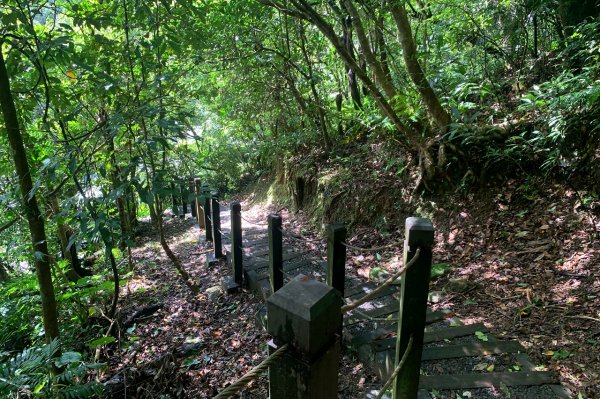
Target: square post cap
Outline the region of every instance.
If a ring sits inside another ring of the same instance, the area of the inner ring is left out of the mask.
[[[319,355],[331,345],[341,325],[341,311],[342,299],[335,289],[325,284],[309,278],[303,275],[299,275],[289,283],[281,288],[267,300],[267,330],[273,337],[275,342],[279,345],[287,343],[304,358],[312,359]]]
[[[430,220],[425,218],[413,217],[407,217],[405,224],[405,236],[410,247],[419,246],[429,248],[433,245],[434,239],[434,229]]]

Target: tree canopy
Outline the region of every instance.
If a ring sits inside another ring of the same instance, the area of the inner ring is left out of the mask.
[[[17,350],[36,342],[45,333],[48,341],[60,336],[61,325],[83,316],[65,303],[93,284],[95,292],[113,289],[111,315],[116,311],[120,279],[129,272],[119,261],[128,258],[140,216],[150,216],[164,250],[192,291],[196,287],[165,239],[161,221],[170,198],[181,188],[170,185],[195,176],[226,193],[233,193],[263,174],[283,175],[304,162],[347,162],[356,150],[382,142],[396,154],[381,166],[407,181],[412,192],[434,191],[481,181],[494,174],[538,170],[543,176],[588,174],[600,181],[598,156],[600,101],[600,2],[596,0],[512,0],[490,1],[428,0],[348,0],[312,2],[301,0],[121,0],[4,0],[0,6],[0,84],[2,104],[0,119],[0,281],[29,275],[29,283],[18,289],[42,291],[42,303],[24,295],[16,302],[7,285],[2,291],[8,307],[15,310],[13,319],[0,328],[0,351],[14,343]],[[99,251],[110,271],[106,276],[88,276],[81,256]],[[29,265],[36,265],[37,283],[31,283]],[[23,311],[23,300],[33,307]]]

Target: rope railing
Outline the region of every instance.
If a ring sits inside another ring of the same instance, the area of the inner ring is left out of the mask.
[[[413,336],[411,335],[406,349],[400,361],[388,380],[381,389],[375,399],[381,399],[389,387],[396,378],[402,369],[408,358],[408,355],[412,349],[413,341]]]
[[[226,233],[221,230],[222,229],[217,228],[217,230],[220,234],[226,238],[230,238],[230,237],[229,233]]]
[[[288,344],[284,344],[262,362],[247,373],[235,382],[227,387],[212,399],[226,399],[232,397],[244,388],[249,383],[259,377],[277,360],[283,355],[288,348]]]
[[[357,300],[353,302],[342,307],[341,310],[342,313],[346,313],[352,310],[365,303],[371,299],[379,294],[388,287],[395,282],[395,280],[408,270],[418,259],[420,254],[420,248],[417,249],[413,258],[396,273],[390,277],[381,285],[369,293]]]
[[[365,252],[376,252],[381,251],[387,249],[395,248],[396,247],[402,243],[402,241],[401,241],[383,246],[370,248],[365,248],[354,246],[346,242],[342,242],[342,246],[343,245],[347,248],[353,250]]]

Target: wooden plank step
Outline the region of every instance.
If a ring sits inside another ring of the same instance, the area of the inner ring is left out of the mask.
[[[344,296],[352,301],[358,299],[372,291],[380,285],[372,282],[368,282],[363,284],[345,289]],[[391,285],[380,294],[373,298],[374,299],[393,294],[398,290],[399,286],[395,285]]]
[[[358,293],[363,293],[365,294],[373,289],[378,285],[373,282],[368,282],[361,284],[351,287],[346,288],[345,291],[345,296],[346,298],[357,294]]]
[[[244,241],[252,242],[253,241],[258,241],[264,239],[268,239],[268,235],[266,230],[262,231],[248,232],[245,230],[243,230],[243,235],[242,237]]]
[[[270,283],[268,279],[259,279],[255,271],[249,270],[244,270],[245,277],[244,275],[245,280],[248,284],[251,290],[257,294],[261,299],[266,300],[271,294],[271,290]]]
[[[303,259],[297,262],[284,264],[283,268],[285,272],[289,272],[305,266],[310,266],[312,263],[308,260]],[[269,273],[263,272],[259,269],[255,269],[250,271],[253,273],[251,277],[260,280],[270,279]]]
[[[535,365],[531,361],[528,355],[524,353],[520,353],[515,355],[516,359],[526,371],[535,371]],[[573,397],[570,391],[561,385],[555,384],[549,385],[549,386],[555,394],[557,398],[564,399],[569,399]]]
[[[397,312],[389,312],[389,306],[385,306],[381,308],[373,309],[369,311],[362,312],[368,316],[376,318],[385,317],[391,314],[392,316],[389,321],[390,323],[390,328],[396,324],[395,315],[397,315]],[[426,324],[431,324],[435,322],[440,321],[452,314],[449,311],[441,310],[433,312],[428,311],[426,317]],[[362,321],[369,321],[369,319],[359,314],[355,314],[344,318],[344,326],[346,327],[350,325],[355,324]],[[398,308],[398,304],[396,304],[396,309]]]
[[[477,323],[475,324],[445,328],[445,329],[433,331],[425,331],[424,338],[424,343],[436,342],[474,334],[476,331],[487,332],[487,328],[481,323]],[[373,350],[376,351],[380,351],[395,348],[396,346],[396,336],[378,340],[372,340]]]
[[[294,262],[290,262],[284,263],[283,268],[284,271],[292,271],[300,268],[314,266],[313,262],[309,259],[301,259],[297,260],[294,260]]]
[[[534,372],[529,371],[525,372],[502,372],[474,374],[452,374],[444,375],[420,376],[419,388],[429,390],[462,389],[485,388],[496,387],[503,383],[507,386],[531,386],[556,383],[556,377],[551,372]]]
[[[242,240],[242,244],[244,248],[250,248],[258,246],[268,246],[268,238],[264,238],[264,239],[251,240],[247,241]]]
[[[395,302],[382,306],[375,308],[364,310],[359,308],[351,312],[349,317],[344,318],[345,325],[349,325],[354,324],[363,320],[368,320],[370,316],[370,318],[383,318],[398,311],[399,305],[396,300]]]
[[[427,347],[423,349],[422,356],[422,361],[467,357],[481,356],[506,353],[517,353],[525,350],[518,342],[513,341],[485,342],[475,342],[457,345],[453,345],[437,347]]]
[[[261,260],[255,260],[244,264],[244,270],[255,270],[265,268],[269,266],[268,260],[264,260],[260,259]],[[290,252],[283,255],[283,260],[284,262],[292,260],[304,255],[304,252]]]
[[[253,251],[247,251],[247,256],[254,257],[265,257],[269,255],[269,247],[262,249],[257,249]],[[283,248],[284,258],[286,253],[295,252],[294,248],[285,247]]]

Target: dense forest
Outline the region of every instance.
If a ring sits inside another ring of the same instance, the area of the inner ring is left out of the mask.
[[[584,306],[569,329],[576,331],[569,348],[547,346],[559,338],[554,331],[536,349],[579,398],[599,397],[600,287],[598,283],[600,208],[600,4],[599,0],[509,0],[487,1],[433,0],[336,0],[310,2],[302,0],[4,0],[0,6],[0,387],[1,397],[106,397],[106,381],[116,374],[135,340],[125,339],[137,326],[125,322],[132,309],[127,300],[147,263],[138,257],[142,244],[150,245],[189,303],[201,302],[206,289],[191,258],[204,255],[184,250],[175,238],[170,201],[195,176],[228,198],[252,195],[286,207],[304,218],[307,230],[318,231],[328,223],[344,222],[356,230],[393,234],[408,214],[432,217],[446,243],[436,251],[459,254],[449,263],[459,263],[478,231],[494,230],[484,241],[540,238],[526,225],[551,213],[558,225],[541,224],[537,233],[549,237],[546,230],[563,229],[552,236],[557,248],[576,240],[583,270],[557,271],[586,277],[587,291],[564,299]],[[203,362],[202,377],[173,378],[174,388],[137,393],[138,397],[204,397],[215,393],[233,377],[207,377],[216,366],[204,357],[199,360],[187,358],[173,372],[183,374]],[[464,242],[449,245],[456,215],[463,215]],[[545,293],[533,300],[527,292],[528,304],[539,311],[556,312],[543,306]],[[466,218],[454,205],[481,212],[481,217]],[[555,268],[568,257],[562,254],[547,261]],[[514,221],[500,218],[507,208]],[[546,279],[541,268],[536,281]]]

